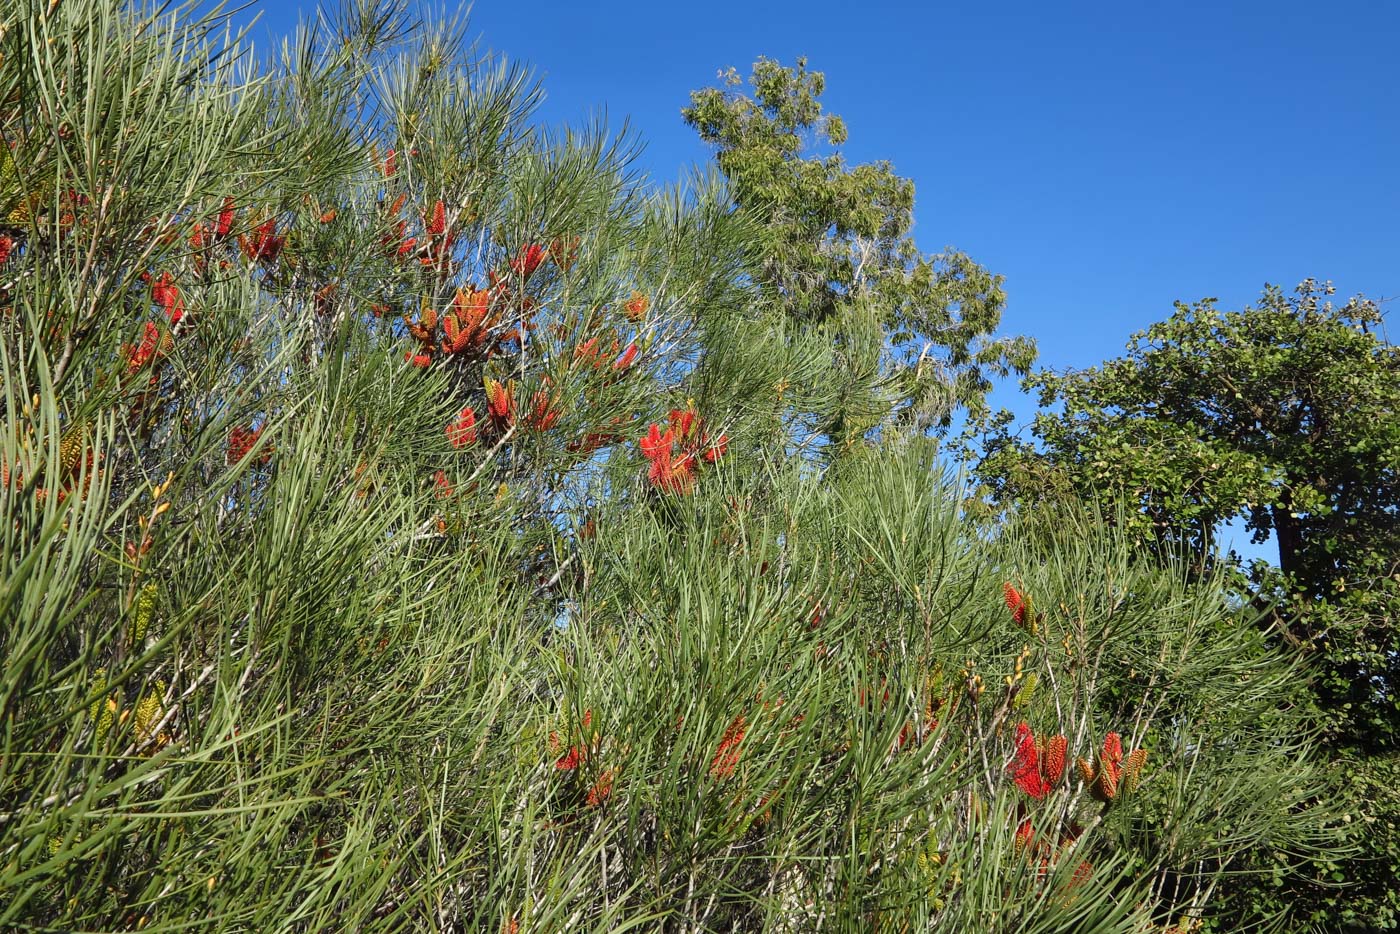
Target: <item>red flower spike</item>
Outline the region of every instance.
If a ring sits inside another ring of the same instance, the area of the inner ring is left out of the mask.
[[[596,807],[602,804],[607,799],[611,792],[615,773],[614,769],[606,769],[599,776],[597,780],[587,793],[586,798],[586,804],[590,807]]]
[[[444,499],[453,496],[454,490],[448,481],[443,470],[437,470],[434,476],[435,495],[440,499]]]
[[[526,426],[542,432],[549,429],[557,422],[561,412],[553,406],[553,401],[547,389],[542,389],[535,392],[531,398],[531,407],[525,421]]]
[[[405,360],[411,364],[414,368],[425,369],[431,365],[432,359],[430,355],[421,353],[415,354],[405,352]]]
[[[1039,761],[1039,751],[1033,734],[1026,722],[1021,722],[1016,729],[1016,752],[1009,769],[1017,787],[1034,799],[1039,800],[1044,798],[1051,789],[1041,773]]]
[[[227,237],[231,231],[235,213],[235,207],[233,198],[225,196],[222,206],[215,223],[213,235],[216,240],[221,240]]]
[[[396,154],[396,150],[390,149],[387,153],[382,166],[382,171],[385,178],[390,178],[396,175],[397,169]]]
[[[657,423],[652,423],[649,428],[648,434],[639,441],[639,446],[644,457],[650,460],[654,461],[662,457],[668,457],[674,444],[674,433],[669,428],[663,436]]]
[[[734,718],[724,732],[710,766],[709,773],[712,778],[720,779],[732,776],[740,760],[740,746],[747,732],[746,718],[741,714]]]
[[[638,354],[638,349],[635,343],[629,343],[629,345],[619,358],[613,363],[613,369],[619,371],[627,369],[635,360]]]
[[[397,254],[398,258],[404,258],[411,254],[415,248],[417,238],[413,237],[406,238],[398,249]]]
[[[152,283],[151,288],[152,300],[162,308],[171,324],[177,324],[183,318],[185,311],[179,290],[173,283],[172,275],[168,272],[164,272],[160,278]]]
[[[1034,833],[1031,824],[1029,820],[1024,820],[1018,827],[1015,836],[1015,848],[1016,852],[1028,851],[1033,847],[1034,841]]]
[[[1013,620],[1018,626],[1025,627],[1029,610],[1028,602],[1022,593],[1017,590],[1018,589],[1008,582],[1003,584],[1003,591],[1005,603],[1012,616]]]
[[[444,233],[446,228],[445,213],[445,207],[442,200],[436,200],[431,215],[425,218],[425,231],[429,237],[435,237]]]
[[[477,438],[476,423],[476,417],[473,409],[469,406],[463,409],[455,420],[446,427],[446,435],[453,448],[457,449],[476,442]]]
[[[516,258],[512,259],[509,264],[511,271],[523,279],[528,279],[539,266],[545,257],[545,249],[537,244],[529,244],[521,248]]]
[[[723,456],[727,449],[728,440],[726,435],[722,435],[710,445],[704,453],[704,459],[708,462],[713,464],[717,462],[719,458]]]
[[[239,463],[249,453],[259,440],[262,429],[254,430],[240,426],[236,426],[230,430],[226,455],[226,464],[233,465]],[[254,462],[264,464],[270,460],[272,452],[270,447],[264,449]]]
[[[683,444],[689,439],[692,430],[695,426],[696,416],[693,410],[671,410],[669,414],[670,426],[675,430],[678,441]]]

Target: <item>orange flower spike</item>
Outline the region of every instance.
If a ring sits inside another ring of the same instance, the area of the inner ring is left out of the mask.
[[[488,415],[494,425],[498,428],[508,427],[514,424],[515,416],[515,404],[513,396],[514,382],[510,381],[505,385],[491,378],[487,378],[485,384],[488,407]]]
[[[391,204],[388,213],[391,215],[397,215],[404,205],[407,197],[406,193],[401,193]],[[402,233],[403,228],[401,225],[400,232]]]
[[[1141,771],[1145,764],[1147,756],[1147,750],[1139,748],[1135,750],[1127,756],[1123,764],[1123,787],[1130,794],[1137,789],[1141,775]]]
[[[336,218],[338,214],[337,210],[333,208],[325,210],[320,216],[319,221],[323,225],[332,223]]]
[[[396,175],[397,171],[396,149],[389,149],[382,165],[382,170],[384,178],[390,178]]]
[[[431,365],[433,359],[430,355],[422,353],[414,354],[405,352],[405,360],[411,364],[414,368],[425,369]]]
[[[636,322],[640,321],[645,317],[650,305],[649,297],[642,292],[634,290],[629,299],[624,305],[624,311],[627,318],[631,321]]]
[[[1041,769],[1047,783],[1052,786],[1060,782],[1065,770],[1067,747],[1067,738],[1062,735],[1057,735],[1046,741],[1041,762]]]

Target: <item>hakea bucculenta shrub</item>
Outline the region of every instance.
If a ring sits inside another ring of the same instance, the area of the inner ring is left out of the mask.
[[[987,534],[918,440],[882,430],[813,457],[811,411],[840,408],[827,338],[776,323],[753,275],[765,242],[713,184],[667,193],[632,185],[625,145],[530,130],[531,85],[513,69],[486,67],[435,33],[415,53],[370,49],[381,35],[418,40],[354,14],[308,34],[264,83],[249,87],[221,49],[196,62],[178,57],[221,31],[203,27],[170,44],[155,21],[127,22],[114,0],[67,0],[0,33],[4,86],[14,89],[0,161],[0,457],[6,624],[0,627],[0,929],[180,930],[197,918],[255,930],[602,930],[641,925],[690,930],[1097,930],[1127,934],[1208,906],[1216,871],[1248,846],[1306,851],[1317,823],[1293,727],[1269,690],[1287,668],[1259,648],[1210,581],[1147,570],[1103,523]],[[1033,735],[1032,725],[1135,722],[1164,765],[1132,796],[1143,755],[1105,746],[1086,780],[1116,796],[1090,818],[1064,775],[1071,740]],[[120,111],[131,126],[87,118]]]

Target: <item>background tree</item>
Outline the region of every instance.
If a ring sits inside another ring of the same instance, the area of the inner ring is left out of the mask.
[[[1004,506],[1028,506],[1061,496],[1131,504],[1122,521],[1151,551],[1164,557],[1185,553],[1200,570],[1229,560],[1218,553],[1217,534],[1222,522],[1240,519],[1260,543],[1271,536],[1278,548],[1278,568],[1256,563],[1238,590],[1265,618],[1278,643],[1303,653],[1309,660],[1310,701],[1325,723],[1346,781],[1384,785],[1400,734],[1400,425],[1400,349],[1385,339],[1380,307],[1360,296],[1334,306],[1331,287],[1308,280],[1291,295],[1269,286],[1257,306],[1225,312],[1211,300],[1179,306],[1171,318],[1133,337],[1125,356],[1084,372],[1037,374],[1027,385],[1039,390],[1041,407],[1030,442],[1011,435],[1004,418],[990,435],[979,470],[991,495]],[[1337,909],[1375,920],[1394,917],[1395,855],[1378,852],[1379,862],[1355,861],[1342,876],[1369,881],[1370,909],[1351,892],[1335,907],[1327,893],[1295,893],[1302,917],[1311,899],[1320,918]],[[1389,793],[1362,799],[1366,821],[1386,830],[1393,851],[1397,800]]]
[[[912,237],[914,186],[885,162],[849,167],[837,150],[848,134],[840,117],[822,114],[823,74],[809,71],[804,58],[791,68],[760,58],[749,79],[753,97],[738,92],[742,80],[732,68],[723,75],[723,86],[695,91],[682,114],[705,142],[715,147],[718,166],[729,181],[734,202],[761,225],[761,251],[754,277],[775,294],[782,310],[796,323],[824,334],[834,359],[821,378],[836,383],[831,410],[814,413],[816,426],[830,440],[845,445],[880,425],[921,431],[947,427],[960,406],[979,412],[992,377],[1026,372],[1034,359],[1034,344],[1026,338],[995,338],[1005,299],[1001,279],[955,249],[936,255],[921,254]]]

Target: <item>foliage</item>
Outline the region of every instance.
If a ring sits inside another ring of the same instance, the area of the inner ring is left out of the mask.
[[[1240,518],[1261,542],[1271,535],[1279,546],[1278,574],[1256,568],[1258,597],[1281,602],[1278,624],[1289,643],[1319,649],[1325,660],[1318,674],[1319,701],[1352,743],[1392,747],[1400,733],[1397,687],[1400,530],[1400,422],[1384,416],[1400,409],[1400,350],[1373,332],[1381,320],[1378,306],[1358,297],[1339,307],[1324,299],[1333,290],[1308,281],[1291,298],[1271,286],[1257,308],[1222,313],[1211,300],[1187,307],[1132,339],[1126,356],[1087,371],[1035,376],[1044,410],[1034,422],[1039,449],[1003,433],[993,439],[982,471],[1003,502],[1030,501],[1052,492],[1107,499],[1124,497],[1138,508],[1128,517],[1131,528],[1156,550],[1188,549],[1198,563],[1210,561],[1219,525]]]
[[[1223,572],[1143,561],[1128,530],[1079,509],[1014,518],[989,535],[922,439],[889,437],[824,472],[789,447],[791,422],[840,398],[821,381],[831,346],[749,279],[767,238],[714,178],[659,192],[635,181],[627,137],[530,126],[538,89],[524,72],[463,43],[460,24],[415,24],[391,6],[360,0],[291,38],[277,64],[259,65],[202,5],[134,7],[112,0],[70,0],[29,10],[4,33],[0,78],[9,160],[1,325],[4,581],[0,594],[0,926],[57,929],[526,929],[1168,931],[1219,916],[1223,874],[1264,848],[1304,868],[1350,853],[1316,763],[1308,712],[1276,702],[1297,680],[1297,664],[1236,615]]]
[[[683,117],[716,152],[716,163],[729,181],[735,202],[761,224],[761,249],[755,279],[773,291],[790,319],[825,333],[835,356],[821,378],[841,386],[839,402],[831,411],[813,413],[821,432],[837,443],[853,442],[880,425],[921,432],[932,427],[947,428],[959,407],[980,411],[992,377],[1026,372],[1035,358],[1034,343],[1024,338],[994,338],[1005,300],[1001,279],[954,249],[931,257],[921,254],[912,238],[914,186],[884,162],[849,167],[836,149],[846,141],[848,131],[840,117],[822,114],[823,74],[807,70],[805,58],[791,68],[760,58],[751,72],[752,99],[735,90],[743,83],[733,68],[723,74],[723,87],[694,91]]]

